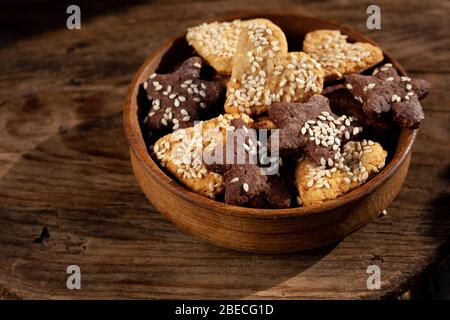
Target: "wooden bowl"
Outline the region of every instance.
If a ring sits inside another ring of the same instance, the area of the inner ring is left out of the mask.
[[[126,135],[129,143],[132,166],[138,182],[147,197],[155,208],[181,229],[191,234],[221,246],[238,250],[254,252],[292,252],[310,249],[336,242],[363,226],[379,215],[397,195],[407,174],[411,156],[411,148],[416,136],[416,130],[402,129],[399,133],[397,144],[394,140],[390,161],[382,171],[372,179],[357,189],[334,200],[315,206],[284,209],[257,209],[233,206],[193,193],[175,181],[159,168],[148,153],[139,122],[138,94],[140,85],[155,71],[165,72],[193,54],[192,48],[187,45],[183,34],[165,43],[149,56],[137,72],[132,81],[124,110],[124,122]],[[358,32],[329,21],[298,15],[248,14],[218,20],[247,19],[259,17],[268,18],[283,29],[287,36],[290,51],[301,50],[303,39],[307,32],[318,29],[338,29],[349,36],[349,40],[376,43]],[[385,62],[391,62],[401,74],[405,75],[403,68],[385,53]]]

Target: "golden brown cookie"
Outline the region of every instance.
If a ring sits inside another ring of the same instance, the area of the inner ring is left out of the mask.
[[[277,127],[275,123],[270,119],[268,115],[261,115],[254,118],[254,128],[257,129],[276,129]]]
[[[316,30],[307,34],[304,41],[303,46],[303,51],[319,62],[324,70],[325,74],[325,80],[333,80],[341,78],[346,74],[355,73],[359,73],[375,65],[383,60],[383,54],[381,49],[369,43],[364,43],[360,42],[352,43],[347,42],[347,36],[342,34],[339,30]]]
[[[243,21],[239,20],[235,20],[231,22],[219,22],[205,23],[188,29],[186,37],[187,42],[218,72],[224,74],[231,74],[232,68],[232,61],[236,51],[239,36],[242,25],[252,20]]]
[[[154,153],[156,160],[183,184],[191,190],[214,199],[216,195],[220,194],[224,191],[223,176],[209,171],[203,164],[202,158],[203,150],[208,147],[212,147],[218,143],[222,143],[227,129],[230,125],[230,121],[234,119],[241,119],[247,123],[252,125],[252,119],[245,115],[233,114],[226,114],[209,120],[200,122],[191,127],[184,129],[180,129],[161,138],[155,143],[152,149]]]
[[[289,102],[304,101],[315,94],[320,94],[323,87],[323,71],[318,63],[304,52],[288,52],[287,40],[282,30],[267,19],[255,19],[242,27],[235,56],[233,62],[232,74],[227,86],[227,98],[225,104],[225,111],[231,113],[246,113],[250,115],[257,114],[267,111],[267,107],[274,102]]]
[[[364,183],[371,177],[384,167],[387,154],[380,144],[369,140],[361,141],[350,141],[345,144],[342,152],[340,165],[327,169],[323,166],[318,166],[308,159],[302,159],[297,162],[295,172],[296,184],[299,195],[298,201],[305,206],[313,205],[336,198],[356,188]]]

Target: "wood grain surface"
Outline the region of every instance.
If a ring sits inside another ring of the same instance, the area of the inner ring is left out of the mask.
[[[65,7],[52,7],[52,0],[40,2],[53,10],[48,11],[30,1],[1,4],[0,96],[0,298],[102,298],[106,299],[129,298],[284,298],[359,299],[395,297],[403,293],[428,269],[441,262],[449,253],[450,216],[449,211],[450,150],[449,145],[450,100],[448,96],[450,67],[449,3],[442,1],[378,1],[382,11],[382,30],[370,31],[365,28],[367,2],[329,1],[154,1],[133,1],[130,6],[101,0],[98,6],[81,2],[82,30],[74,31],[65,30]],[[134,73],[150,52],[170,37],[206,19],[255,10],[298,13],[332,19],[359,30],[376,40],[405,67],[409,74],[432,82],[433,92],[423,103],[426,115],[415,145],[409,174],[399,195],[387,210],[389,215],[381,217],[337,244],[300,254],[273,255],[240,253],[218,247],[184,234],[154,211],[139,188],[132,173],[122,123],[121,112],[128,86]],[[73,264],[81,266],[82,290],[66,289],[66,267]],[[366,268],[372,264],[380,265],[382,275],[381,290],[368,290]],[[34,15],[23,17],[17,12],[24,3]]]

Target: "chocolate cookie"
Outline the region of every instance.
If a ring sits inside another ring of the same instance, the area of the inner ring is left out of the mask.
[[[159,130],[165,128],[170,128],[174,130],[180,128],[191,127],[196,119],[198,119],[200,110],[207,107],[212,104],[221,96],[225,89],[225,84],[221,81],[217,80],[213,81],[207,81],[200,79],[200,72],[202,65],[202,61],[200,57],[192,57],[183,62],[179,68],[172,73],[166,74],[152,74],[148,80],[143,83],[143,87],[147,92],[147,96],[152,105],[144,121],[150,132]]]
[[[225,138],[226,131],[230,129],[230,122],[234,119],[239,118],[250,126],[253,121],[246,115],[232,114],[226,114],[204,121],[199,121],[192,127],[180,129],[174,132],[168,134],[158,139],[151,149],[155,160],[178,180],[182,184],[193,191],[213,199],[222,194],[224,189],[223,178],[220,174],[211,172],[202,164],[202,154],[205,149],[212,148],[219,143]]]
[[[290,156],[299,155],[303,152],[318,165],[333,166],[336,160],[338,160],[341,143],[359,134],[362,130],[358,123],[355,123],[353,118],[345,115],[337,116],[331,112],[328,99],[320,95],[315,95],[308,101],[304,103],[277,103],[272,105],[269,110],[269,116],[279,128],[279,151],[281,156],[285,155]]]
[[[227,143],[233,142],[232,159],[227,155],[227,163],[225,161],[212,163],[211,159],[204,155],[205,165],[211,171],[223,174],[225,186],[225,203],[239,206],[262,207],[285,208],[290,207],[290,193],[280,178],[276,175],[265,175],[262,169],[257,163],[257,149],[258,142],[255,131],[247,128],[241,119],[232,120],[231,125],[235,128],[234,135],[231,140],[227,139]],[[223,154],[226,154],[226,145],[222,146]],[[238,144],[244,141],[243,146]]]
[[[398,75],[397,71],[393,68],[391,64],[386,64],[379,69],[375,69],[372,76],[366,76],[358,74],[351,74],[345,77],[345,86],[351,92],[355,99],[362,104],[362,109],[366,115],[372,118],[376,118],[385,113],[389,113],[391,118],[400,126],[414,128],[418,127],[424,118],[424,114],[421,106],[418,100],[425,97],[430,91],[431,85],[428,81],[415,79]]]
[[[330,106],[333,112],[339,115],[345,114],[353,117],[369,132],[376,136],[388,136],[393,132],[396,127],[394,123],[390,119],[385,117],[373,118],[369,117],[362,109],[362,104],[354,98],[350,91],[346,88],[344,84],[336,84],[325,89],[321,94],[329,99]]]

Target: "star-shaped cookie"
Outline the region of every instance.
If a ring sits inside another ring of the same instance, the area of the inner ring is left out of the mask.
[[[362,105],[362,109],[370,118],[376,118],[385,113],[390,113],[392,118],[399,126],[403,127],[416,128],[424,118],[424,114],[421,106],[419,100],[425,97],[430,92],[431,84],[425,80],[414,79],[404,76],[399,76],[395,68],[390,64],[386,64],[379,69],[375,69],[372,75],[368,76],[357,74],[352,74],[345,77],[345,86]]]
[[[397,127],[390,119],[385,117],[373,118],[369,117],[362,109],[362,104],[354,98],[351,92],[347,89],[343,83],[339,83],[328,87],[322,92],[322,95],[329,99],[330,106],[333,112],[339,115],[345,114],[359,120],[358,123],[365,128],[365,132],[378,137],[387,136],[393,135]]]
[[[278,175],[265,175],[263,170],[257,163],[257,150],[258,142],[255,131],[247,128],[245,122],[240,119],[235,119],[230,122],[234,129],[232,137],[227,137],[225,145],[221,147],[228,161],[213,162],[204,155],[205,165],[208,170],[222,174],[224,178],[225,190],[225,203],[238,206],[261,207],[286,208],[290,206],[290,193],[286,186]],[[227,150],[227,147],[232,140],[232,148]],[[231,152],[232,157],[226,154],[226,152]]]
[[[306,103],[277,103],[272,105],[269,110],[269,116],[279,128],[279,152],[281,156],[289,156],[300,155],[303,151],[315,164],[331,167],[339,163],[340,157],[340,150],[342,142],[346,141],[362,132],[362,127],[359,127],[353,118],[345,115],[337,116],[331,112],[328,99],[321,95],[317,95],[310,98]]]
[[[173,73],[165,74],[152,74],[147,81],[142,84],[147,93],[147,97],[151,102],[150,110],[144,120],[150,132],[168,128],[174,130],[192,126],[195,120],[199,118],[200,110],[206,108],[212,104],[221,96],[225,89],[225,85],[221,80],[208,81],[200,79],[200,72],[202,65],[202,61],[200,57],[191,57],[182,63]]]

